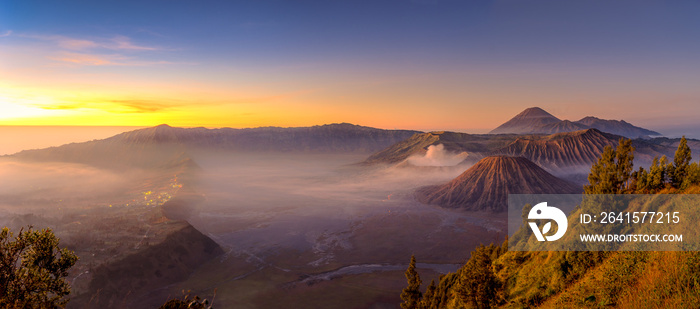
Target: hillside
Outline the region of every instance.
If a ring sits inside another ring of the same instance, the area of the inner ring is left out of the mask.
[[[611,151],[612,156],[626,159],[611,164],[604,160],[592,168],[594,183],[585,189],[590,199],[584,199],[569,215],[569,230],[562,242],[553,245],[582,249],[611,248],[617,251],[527,251],[528,247],[555,250],[538,240],[525,223],[503,243],[477,247],[459,271],[441,277],[437,284],[431,284],[419,301],[423,308],[594,308],[604,307],[625,308],[696,308],[700,300],[700,254],[691,248],[697,248],[697,224],[693,221],[679,221],[660,230],[658,225],[603,225],[593,229],[578,219],[582,213],[605,211],[619,213],[633,212],[642,209],[655,209],[661,212],[692,212],[696,205],[691,196],[700,193],[700,165],[696,162],[686,165],[681,163],[648,172],[642,167],[637,173],[630,170],[621,174],[619,170],[630,163],[632,150],[627,146]],[[690,235],[681,242],[649,242],[642,244],[634,241],[596,244],[582,242],[577,236],[585,233],[622,234],[652,234],[661,232],[673,235]],[[658,185],[650,187],[646,182],[653,177],[647,173],[665,173],[672,169],[684,169],[685,175],[680,181],[661,179]],[[628,198],[628,202],[616,203],[601,202],[599,193],[612,192]],[[672,161],[687,162],[692,153],[683,140],[679,145],[677,155]],[[640,245],[652,250],[675,250],[684,249],[688,251],[623,251],[640,249]],[[620,178],[619,184],[601,179],[612,175]],[[627,182],[635,177],[639,182]]]
[[[144,287],[156,288],[166,286],[185,279],[200,265],[224,253],[220,246],[185,221],[171,221],[156,227],[163,234],[152,238],[143,249],[117,260],[107,261],[89,272],[91,279],[87,288],[84,292],[71,300],[70,307],[83,308],[89,304],[101,308],[134,307],[145,308],[144,304],[139,304],[142,298],[147,299],[148,291]]]
[[[626,308],[696,308],[700,300],[700,254],[696,251],[547,251],[508,251],[507,243],[478,247],[460,270],[442,277],[431,294],[422,300],[429,304],[424,308],[475,308],[479,306],[497,308],[596,308],[603,307]],[[700,187],[696,184],[683,191],[673,191],[665,190],[657,193],[664,194],[675,193],[698,194]],[[578,214],[574,212],[568,222],[575,222]],[[482,294],[482,299],[467,295]],[[483,289],[475,291],[475,285]]]
[[[532,162],[522,157],[492,156],[483,159],[459,176],[448,183],[443,185],[423,187],[416,191],[416,199],[422,203],[437,205],[448,208],[456,208],[473,211],[485,210],[495,212],[505,211],[507,207],[507,198],[509,193],[524,194],[555,194],[580,193],[582,189],[573,184],[553,176]]]
[[[589,129],[572,132],[552,134],[547,136],[531,136],[519,138],[505,147],[494,151],[492,154],[524,157],[553,173],[559,174],[587,172],[592,163],[596,161],[606,146],[616,147],[621,137],[613,134],[602,132],[596,129]],[[635,149],[635,160],[636,164],[648,165],[654,157],[663,155],[672,156],[675,150],[671,147],[650,143],[645,140],[638,139],[632,142]]]

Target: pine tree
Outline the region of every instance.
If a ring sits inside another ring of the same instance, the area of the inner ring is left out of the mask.
[[[614,186],[614,176],[610,173],[613,169],[615,153],[611,146],[606,146],[600,158],[592,167],[588,177],[589,185],[585,185],[584,188],[585,193],[590,194],[596,194],[613,193],[607,191]]]
[[[402,308],[407,309],[418,309],[421,303],[422,294],[420,291],[420,287],[422,283],[419,275],[416,270],[416,262],[415,257],[413,254],[408,268],[405,273],[406,279],[407,277],[408,286],[403,289],[400,297],[404,301],[401,305]]]
[[[620,138],[618,146],[616,150],[616,183],[618,186],[618,193],[622,193],[622,191],[630,187],[630,181],[634,166],[633,167],[634,155],[634,148],[630,139],[626,139]]]
[[[649,173],[642,167],[640,167],[638,171],[635,174],[635,189],[636,193],[639,193],[644,194],[649,193],[650,188],[649,187]]]
[[[694,162],[688,166],[688,174],[686,178],[684,180],[681,186],[682,188],[686,188],[692,185],[696,184],[700,184],[700,163],[698,162]]]
[[[659,190],[663,189],[665,186],[666,170],[665,165],[666,167],[666,161],[665,156],[662,156],[660,161],[658,157],[654,157],[652,164],[649,171],[648,180],[650,191],[650,193],[654,193]]]
[[[688,145],[684,135],[681,139],[677,149],[675,153],[673,164],[673,172],[671,176],[671,183],[674,188],[680,188],[683,182],[686,178],[688,174],[688,170],[691,159],[691,151]]]
[[[492,245],[488,247],[482,245],[472,252],[471,257],[461,270],[460,277],[459,294],[462,301],[476,308],[490,308],[495,302],[496,293],[498,289],[498,282],[491,267],[493,251],[499,248]]]
[[[584,190],[586,194],[616,194],[623,193],[630,188],[630,181],[632,177],[634,154],[634,148],[631,143],[631,140],[621,138],[616,150],[609,146],[606,146],[599,160],[592,166],[591,171],[588,177],[589,185],[584,186]]]
[[[431,309],[429,308],[434,308],[433,305],[435,303],[435,299],[437,287],[434,280],[433,281],[432,279],[430,284],[426,289],[426,291],[423,297],[420,308]]]

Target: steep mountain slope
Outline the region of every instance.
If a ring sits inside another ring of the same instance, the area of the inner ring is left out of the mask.
[[[533,129],[562,121],[539,107],[532,107],[525,110],[493,130],[489,134],[501,134],[508,133],[523,134],[534,133]]]
[[[595,128],[601,131],[623,136],[630,138],[634,138],[648,136],[660,136],[661,134],[657,132],[639,127],[633,125],[623,120],[608,120],[596,118],[596,117],[589,116],[574,122],[591,128]]]
[[[555,194],[580,193],[582,189],[573,184],[553,176],[532,162],[522,157],[492,156],[483,159],[449,183],[443,185],[423,187],[416,191],[417,200],[424,203],[437,205],[448,208],[456,208],[474,211],[485,210],[495,212],[505,211],[507,207],[507,197],[509,193],[530,194]]]
[[[493,154],[513,156],[521,156],[541,166],[550,170],[554,170],[566,167],[577,166],[584,166],[588,169],[592,163],[596,160],[603,151],[604,147],[610,145],[616,145],[618,139],[613,135],[601,132],[595,129],[588,129],[579,131],[567,133],[559,133],[537,138],[519,138],[507,146],[494,152]]]
[[[616,147],[621,136],[610,134],[593,129],[572,132],[552,134],[547,136],[532,136],[519,138],[507,146],[493,152],[498,155],[521,156],[556,174],[572,173],[578,170],[587,173],[591,166],[599,157],[606,146]],[[635,164],[649,165],[654,156],[672,155],[675,150],[671,147],[649,143],[644,140],[634,140],[633,145],[635,149]]]
[[[468,152],[470,158],[481,158],[484,154],[504,146],[516,139],[518,136],[510,135],[480,135],[441,131],[439,132],[433,132],[416,134],[405,140],[392,145],[387,148],[376,153],[367,158],[364,162],[365,164],[386,163],[390,164],[402,162],[413,155],[424,155],[428,146],[442,144],[445,151],[456,153]]]

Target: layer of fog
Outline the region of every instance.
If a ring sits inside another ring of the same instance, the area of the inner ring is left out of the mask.
[[[412,240],[405,236],[399,237],[392,233],[405,229],[404,222],[423,217],[439,226],[423,226],[425,237],[445,226],[452,231],[462,227],[450,227],[458,220],[463,224],[479,226],[480,221],[458,212],[416,202],[413,195],[416,188],[427,185],[445,183],[462,173],[469,166],[461,165],[452,167],[414,166],[368,166],[357,164],[365,159],[364,155],[203,153],[190,153],[198,167],[184,184],[189,194],[195,193],[204,196],[189,205],[186,220],[221,245],[229,254],[250,256],[252,260],[263,261],[272,252],[289,249],[309,253],[302,264],[306,267],[322,266],[337,260],[339,252],[352,252],[353,246],[378,247],[377,242],[353,243],[352,238],[357,232],[374,239],[385,238],[398,248],[410,246]],[[119,209],[132,209],[143,205],[124,206],[151,186],[162,186],[172,176],[161,170],[144,171],[136,169],[116,172],[78,164],[16,162],[4,157],[0,162],[0,177],[3,181],[0,191],[0,223],[7,222],[12,215],[29,213],[41,217],[57,218],[83,212],[85,208],[97,208],[120,216]],[[365,255],[356,259],[353,263],[375,263],[371,256]],[[402,262],[411,252],[397,252],[398,262]],[[383,218],[390,213],[390,221],[377,225],[378,218]],[[112,204],[122,203],[121,207],[107,208]],[[365,226],[366,218],[373,222],[371,226]],[[443,263],[455,263],[454,258]]]
[[[426,167],[394,167],[388,166],[368,167],[353,164],[363,160],[365,156],[351,155],[305,155],[271,154],[253,155],[231,154],[220,155],[208,154],[196,154],[194,159],[202,169],[196,188],[205,196],[205,201],[198,205],[198,213],[189,221],[196,227],[209,235],[226,248],[235,252],[257,253],[276,247],[313,250],[320,254],[331,251],[332,247],[350,249],[348,238],[356,225],[361,223],[364,218],[389,212],[396,213],[411,211],[434,211],[434,207],[417,204],[413,198],[413,191],[420,186],[447,182],[462,173],[467,167],[444,168]]]
[[[133,179],[145,177],[145,172],[136,170],[120,172],[106,170],[79,164],[55,162],[28,162],[14,161],[10,158],[0,158],[0,209],[10,213],[21,213],[38,212],[38,214],[44,214],[55,211],[59,208],[75,208],[93,205],[100,200],[106,202],[123,198],[124,192],[133,185]]]
[[[453,153],[444,149],[444,144],[440,144],[436,145],[430,145],[427,149],[425,155],[414,155],[406,159],[408,163],[415,166],[431,166],[435,167],[454,166],[464,161],[468,155],[466,152],[458,153]]]

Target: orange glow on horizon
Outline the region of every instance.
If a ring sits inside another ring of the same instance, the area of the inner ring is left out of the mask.
[[[213,89],[186,88],[166,96],[163,89],[154,89],[150,92],[131,94],[120,94],[114,89],[102,89],[98,87],[88,90],[69,85],[61,88],[27,88],[0,84],[0,109],[4,110],[0,118],[0,125],[35,126],[151,126],[163,124],[181,127],[231,127],[238,128],[268,126],[293,127],[318,125],[344,122],[386,129],[413,129],[417,130],[487,128],[491,126],[481,117],[475,117],[471,120],[449,119],[428,116],[432,107],[415,104],[414,108],[401,108],[411,99],[398,95],[394,97],[379,95],[374,99],[364,96],[346,97],[331,91],[300,90],[261,96],[263,89],[246,93]],[[479,123],[469,122],[479,118]]]

